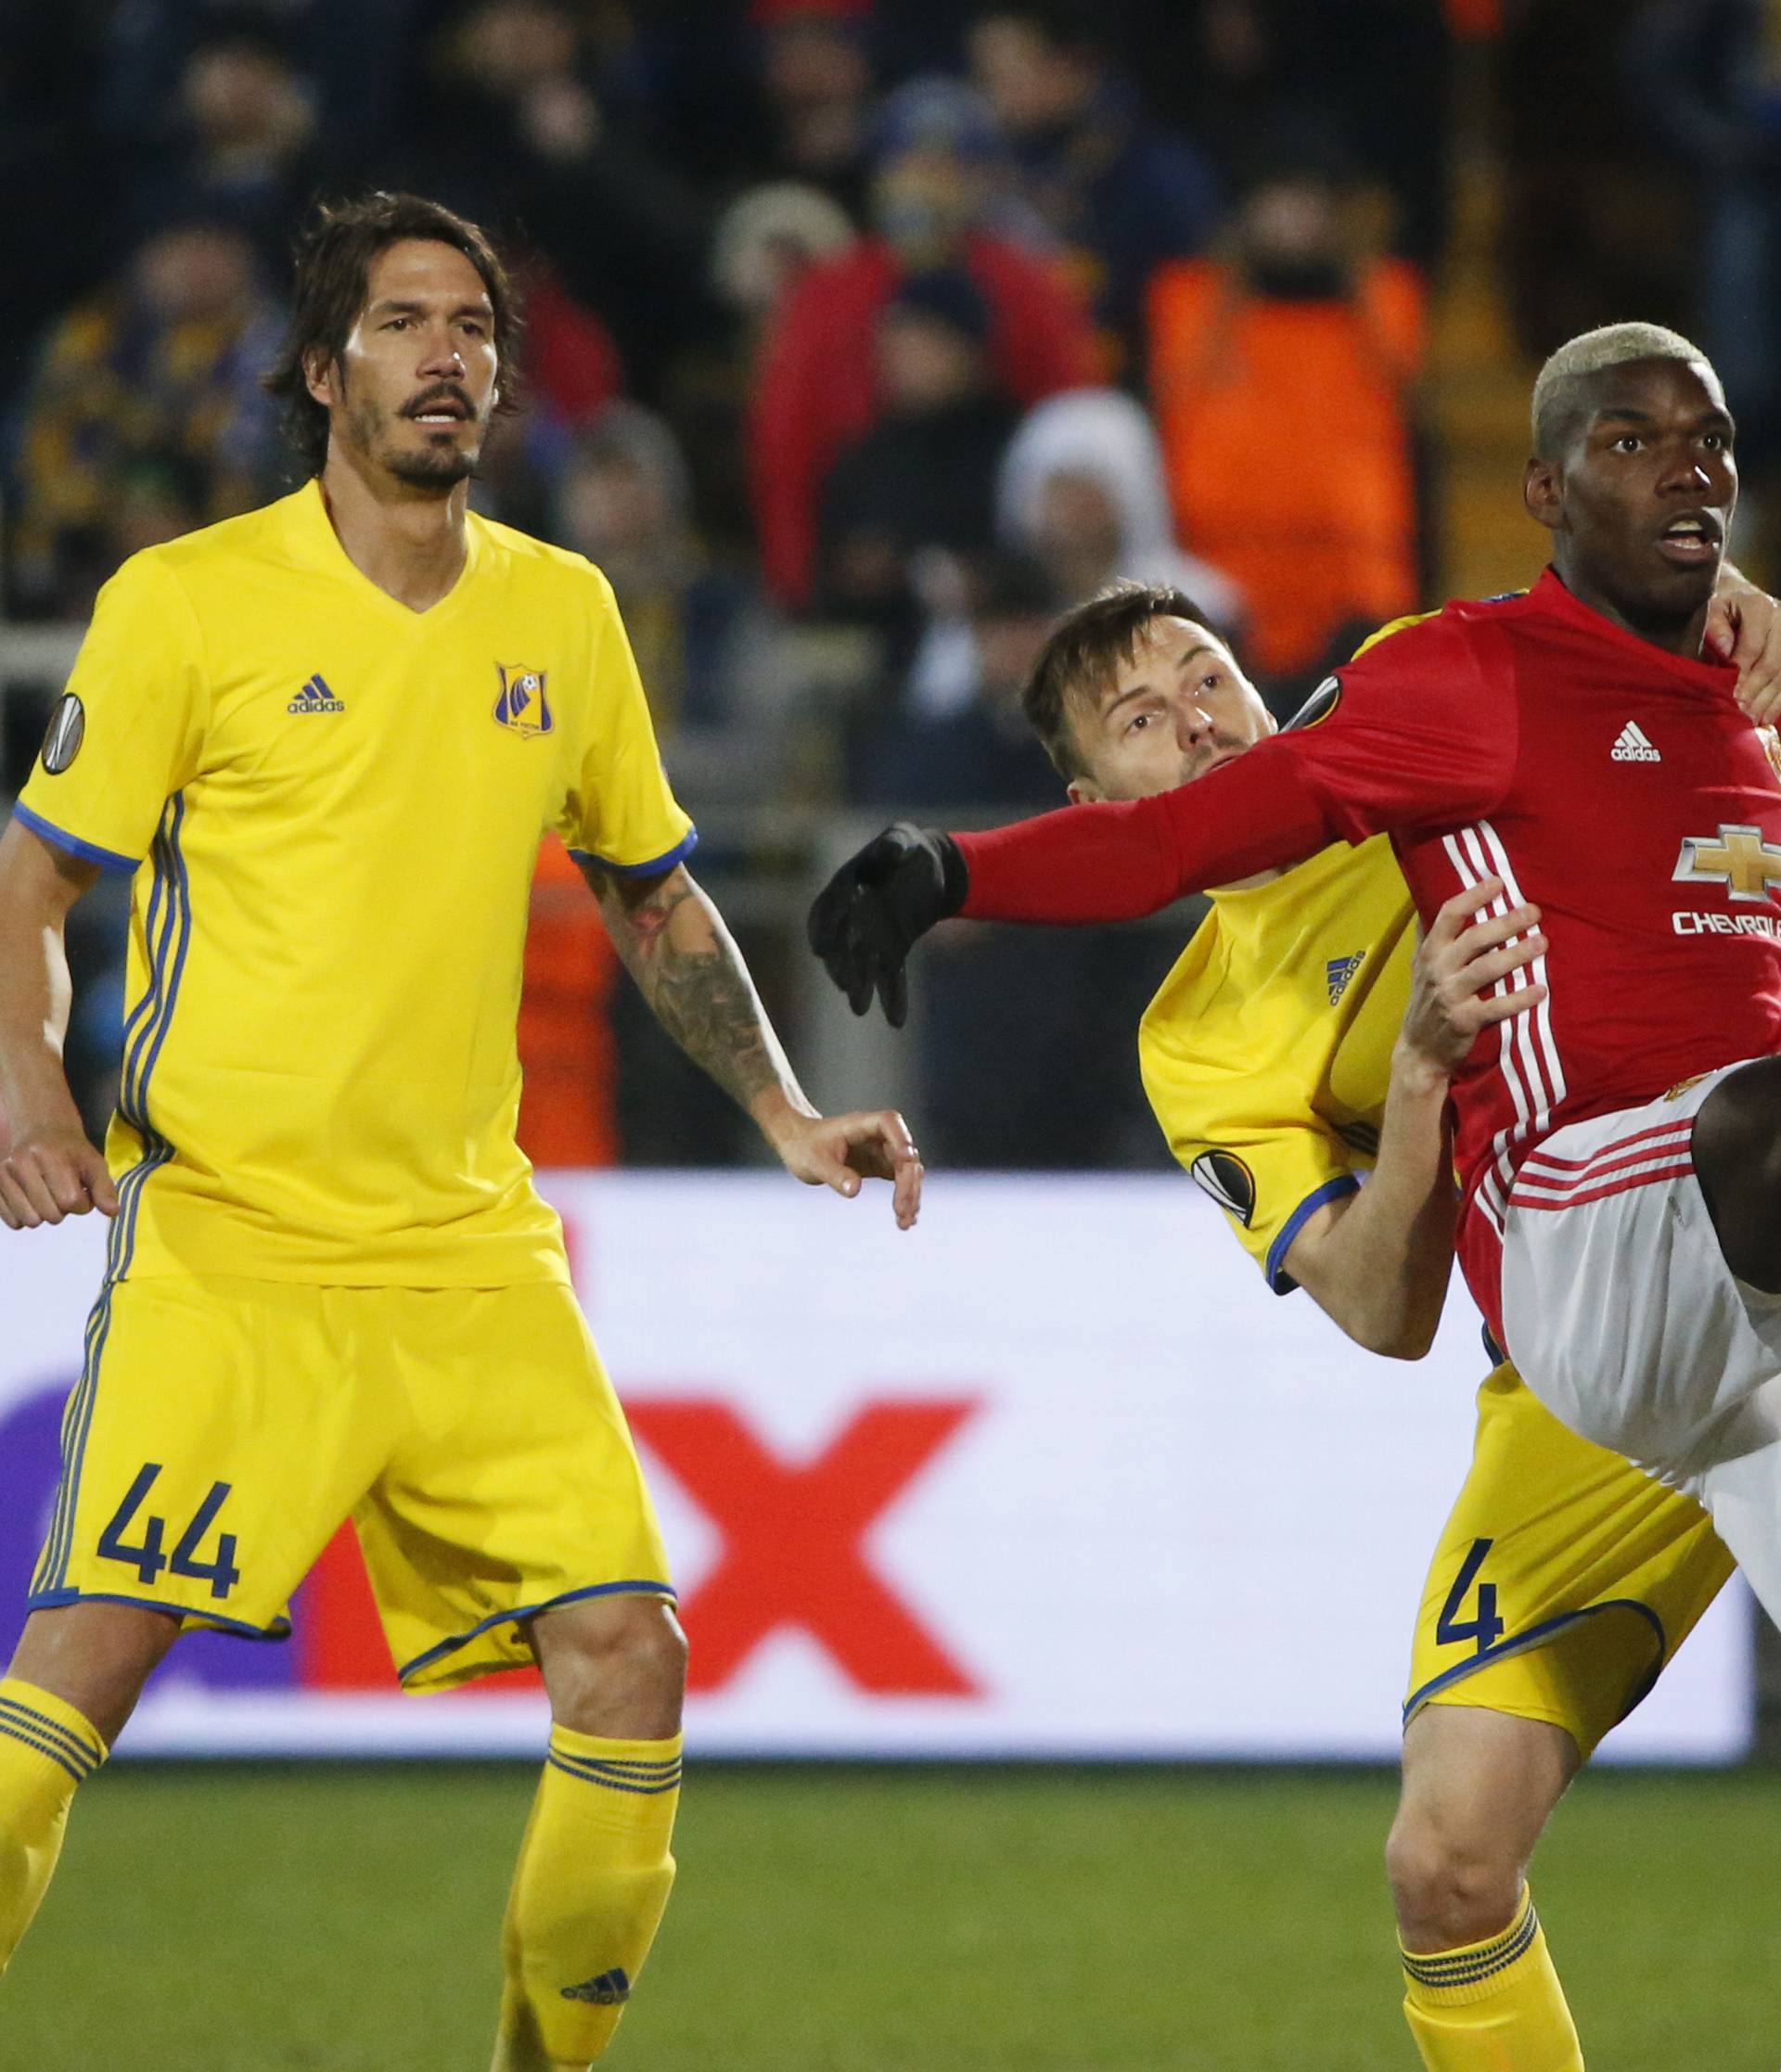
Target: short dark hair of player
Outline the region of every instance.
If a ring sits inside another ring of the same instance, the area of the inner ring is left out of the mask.
[[[1058,773],[1068,783],[1086,773],[1071,730],[1070,700],[1096,696],[1112,679],[1121,666],[1133,660],[1145,630],[1158,618],[1175,617],[1204,626],[1210,623],[1204,611],[1183,592],[1175,588],[1125,581],[1111,585],[1067,615],[1053,631],[1036,659],[1022,694],[1022,709]]]
[[[304,357],[318,348],[337,363],[365,303],[372,263],[391,245],[408,240],[436,241],[456,248],[472,262],[485,286],[493,313],[493,338],[500,374],[498,414],[518,408],[515,359],[519,326],[518,299],[506,269],[482,227],[435,201],[406,193],[376,191],[353,199],[321,203],[297,241],[291,316],[278,358],[263,377],[263,388],[282,403],[285,436],[312,468],[318,473],[326,458],[329,413],[308,392]]]

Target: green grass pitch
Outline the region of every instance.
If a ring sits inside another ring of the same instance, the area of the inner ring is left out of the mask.
[[[1378,1859],[1395,1782],[1383,1772],[738,1770],[695,1772],[682,1812],[679,1887],[651,1968],[607,2064],[624,2072],[1413,2072]],[[532,1779],[518,1767],[118,1771],[83,1792],[58,1881],[0,1995],[0,2066],[32,2072],[485,2072],[496,1983],[495,1930]],[[1594,2072],[1773,2072],[1781,2053],[1781,1969],[1775,1963],[1775,1861],[1781,1776],[1747,1773],[1586,1776],[1559,1812],[1535,1877],[1542,1910]]]

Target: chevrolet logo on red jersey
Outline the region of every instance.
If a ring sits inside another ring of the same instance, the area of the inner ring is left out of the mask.
[[[1685,838],[1673,876],[1675,881],[1707,881],[1726,885],[1731,900],[1769,904],[1772,886],[1781,882],[1781,847],[1764,840],[1761,828],[1750,825],[1721,824],[1717,838]]]

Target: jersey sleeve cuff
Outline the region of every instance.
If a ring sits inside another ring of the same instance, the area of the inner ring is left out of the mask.
[[[139,866],[140,860],[88,841],[57,825],[20,802],[14,802],[13,814],[36,835],[55,848],[109,872],[133,875]]]
[[[1360,1183],[1354,1174],[1345,1172],[1324,1183],[1299,1204],[1270,1245],[1263,1270],[1270,1288],[1278,1296],[1293,1292],[1299,1285],[1285,1269],[1286,1255],[1304,1223],[1322,1206],[1358,1191]]]
[[[694,825],[675,846],[656,858],[632,863],[621,863],[586,850],[571,849],[569,853],[579,863],[585,863],[620,876],[640,876],[663,875],[683,862],[698,847],[698,832]]]

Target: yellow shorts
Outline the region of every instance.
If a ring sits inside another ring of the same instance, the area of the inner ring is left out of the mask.
[[[61,1483],[29,1602],[34,1609],[96,1598],[182,1612],[185,1625],[273,1638],[289,1632],[288,1599],[344,1517],[353,1517],[393,1661],[409,1689],[439,1688],[534,1659],[522,1620],[565,1600],[620,1592],[673,1598],[660,1533],[623,1415],[570,1289],[548,1281],[492,1290],[339,1287],[215,1277],[167,1277],[109,1285],[88,1320],[85,1365],[64,1414]]]
[[[1405,1722],[1429,1703],[1477,1707],[1560,1725],[1585,1755],[1650,1692],[1666,1661],[1710,1605],[1735,1567],[1705,1512],[1693,1499],[1664,1487],[1622,1459],[1574,1435],[1543,1406],[1506,1362],[1481,1386],[1473,1464],[1429,1568],[1416,1627]]]

